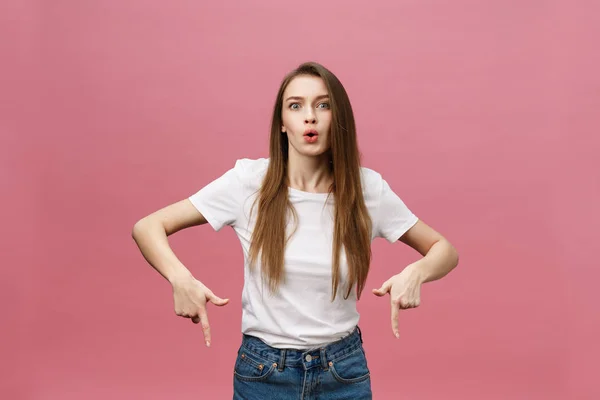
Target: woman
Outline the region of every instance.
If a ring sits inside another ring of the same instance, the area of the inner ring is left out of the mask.
[[[242,339],[234,369],[234,399],[368,399],[372,398],[370,377],[358,322],[356,303],[363,291],[371,259],[370,244],[376,236],[392,242],[399,240],[421,253],[425,257],[405,268],[372,292],[379,297],[390,293],[393,332],[398,338],[398,309],[417,307],[420,301],[420,288],[423,283],[443,277],[459,263],[457,253],[449,242],[413,214],[379,174],[361,166],[353,114],[349,99],[341,83],[329,70],[316,63],[304,63],[284,78],[277,96],[272,120],[269,159],[239,159],[233,168],[188,198],[145,217],[134,226],[133,236],[146,260],[172,284],[176,314],[202,324],[206,345],[210,347],[211,337],[206,308],[208,302],[221,307],[229,301],[217,296],[186,269],[168,246],[167,236],[185,228],[208,222],[216,232],[226,225],[233,227],[243,247],[245,264],[244,271]]]

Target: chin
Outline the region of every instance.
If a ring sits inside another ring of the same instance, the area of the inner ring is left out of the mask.
[[[315,149],[313,150],[300,152],[300,154],[304,155],[305,156],[318,157],[322,156],[326,153],[326,149]]]
[[[323,144],[324,143],[318,144],[296,143],[295,142],[293,146],[291,141],[290,143],[290,151],[293,147],[293,151],[302,156],[309,157],[318,157],[324,155],[328,151],[328,147]]]

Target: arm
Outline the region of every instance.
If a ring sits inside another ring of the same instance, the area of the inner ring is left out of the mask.
[[[420,220],[398,240],[414,249],[424,257],[415,263],[411,264],[414,268],[420,282],[424,283],[440,279],[446,275],[458,265],[459,257],[457,251],[448,240]]]
[[[139,220],[133,227],[132,236],[147,262],[172,284],[191,277],[192,275],[176,256],[169,245],[167,237],[183,229],[207,223],[203,215],[193,206],[189,200],[185,199],[157,211]]]
[[[132,236],[147,262],[172,284],[175,310],[176,315],[191,319],[194,324],[201,323],[207,347],[210,346],[211,336],[205,303],[210,302],[218,306],[222,306],[228,303],[228,299],[221,299],[202,283],[194,278],[191,273],[176,256],[169,245],[167,237],[172,234],[186,228],[207,223],[206,219],[192,204],[189,199],[185,199],[155,212],[137,222],[133,227]]]
[[[459,257],[457,251],[445,238],[420,220],[398,240],[419,252],[423,257],[405,268],[399,273],[389,279],[378,289],[373,289],[373,293],[380,297],[390,292],[392,329],[395,336],[399,339],[398,323],[399,309],[414,308],[420,306],[420,297],[421,287],[423,283],[440,279],[446,275],[457,266]]]

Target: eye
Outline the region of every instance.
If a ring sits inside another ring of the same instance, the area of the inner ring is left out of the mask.
[[[317,106],[321,107],[320,106],[324,105],[327,106],[323,108],[330,108],[330,107],[329,103],[323,102],[325,103],[321,103]]]
[[[291,109],[295,110],[298,109],[299,106],[299,103],[291,103],[288,107]],[[294,107],[294,106],[298,106],[298,107]]]

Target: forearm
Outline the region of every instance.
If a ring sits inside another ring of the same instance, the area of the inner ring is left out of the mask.
[[[136,223],[132,232],[132,236],[143,256],[150,265],[166,279],[172,284],[183,279],[191,277],[191,273],[177,257],[170,247],[165,229],[160,222],[150,219],[144,219]]]
[[[419,276],[419,280],[423,283],[438,280],[446,275],[458,265],[459,254],[454,247],[444,238],[433,244],[425,256],[411,265],[411,266]]]

